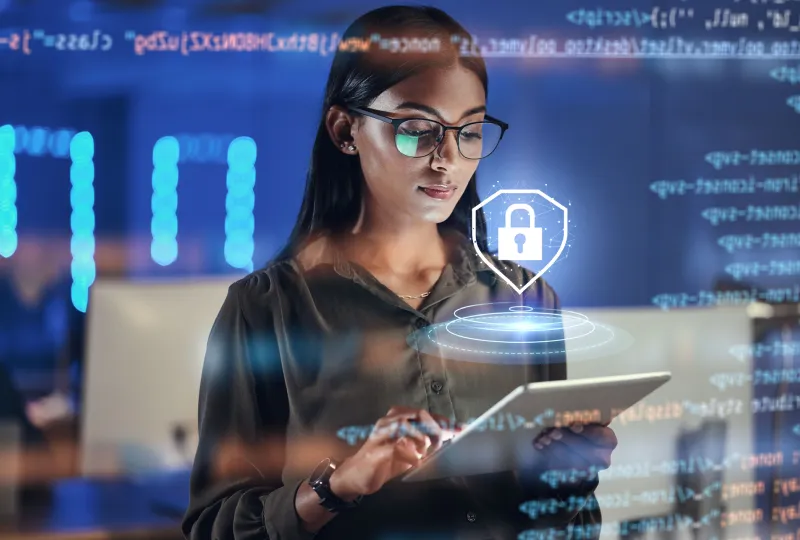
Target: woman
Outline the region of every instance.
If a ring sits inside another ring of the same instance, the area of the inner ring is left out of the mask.
[[[507,125],[486,115],[487,76],[482,59],[459,57],[450,36],[468,34],[446,14],[434,8],[386,7],[365,14],[350,27],[342,40],[367,36],[439,38],[445,52],[417,54],[339,51],[333,61],[300,216],[286,250],[275,261],[232,285],[210,336],[200,394],[200,442],[192,476],[191,503],[182,527],[187,538],[199,540],[223,539],[390,538],[513,538],[524,529],[600,523],[592,493],[597,481],[577,482],[554,489],[539,480],[539,474],[493,474],[418,483],[393,482],[445,438],[442,420],[461,422],[479,415],[522,382],[566,378],[565,359],[514,366],[460,362],[419,352],[407,345],[408,334],[449,317],[459,306],[521,299],[480,262],[466,239],[472,209],[478,202],[475,173],[479,160],[494,151]],[[547,468],[606,468],[616,439],[604,426],[559,430],[531,445]],[[524,501],[569,497],[581,501],[533,521],[518,508]],[[559,300],[540,279],[525,300],[556,310]],[[347,426],[374,426],[364,441],[346,441]],[[517,266],[507,266],[508,275],[519,282],[529,281],[531,273]],[[479,213],[480,246],[487,252],[485,222]]]

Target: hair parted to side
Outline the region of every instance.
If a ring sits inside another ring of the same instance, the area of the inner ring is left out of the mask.
[[[488,95],[488,79],[484,60],[478,56],[462,57],[452,39],[455,34],[469,40],[470,35],[459,23],[439,8],[419,6],[385,6],[366,13],[353,22],[342,36],[341,43],[368,38],[375,32],[386,38],[410,36],[439,40],[439,52],[387,52],[368,48],[364,51],[350,52],[351,47],[340,48],[335,54],[327,82],[321,114],[313,149],[300,211],[287,245],[278,258],[291,257],[306,240],[321,234],[339,234],[352,229],[360,216],[364,181],[359,161],[356,157],[342,153],[331,140],[325,124],[326,115],[331,106],[354,107],[368,107],[380,94],[406,79],[429,68],[452,66],[457,63],[478,75]],[[471,237],[472,209],[480,203],[474,174],[451,216],[439,227],[456,230]],[[484,212],[479,208],[476,217],[476,238],[481,251],[488,252]]]

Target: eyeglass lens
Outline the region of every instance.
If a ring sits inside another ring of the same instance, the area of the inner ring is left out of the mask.
[[[398,150],[404,155],[411,157],[422,157],[431,154],[442,140],[444,129],[442,125],[432,121],[413,119],[402,123],[397,127],[395,139]],[[466,159],[481,159],[492,153],[499,143],[503,128],[496,124],[488,122],[477,122],[463,126],[458,135],[458,146],[461,153]]]

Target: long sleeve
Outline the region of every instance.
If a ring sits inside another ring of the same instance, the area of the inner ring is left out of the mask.
[[[251,275],[232,285],[210,333],[202,373],[199,400],[199,444],[191,474],[190,504],[183,521],[182,530],[187,540],[305,540],[316,536],[305,531],[294,507],[295,493],[301,484],[283,485],[281,479],[289,405],[270,307],[273,292],[265,273]]]

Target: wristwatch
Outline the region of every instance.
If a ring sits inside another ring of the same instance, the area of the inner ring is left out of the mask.
[[[330,458],[326,458],[319,463],[310,476],[308,483],[313,490],[317,493],[320,498],[320,504],[330,512],[338,512],[357,507],[362,499],[361,495],[353,501],[345,501],[334,494],[331,490],[329,482],[331,476],[338,466],[338,462]]]

